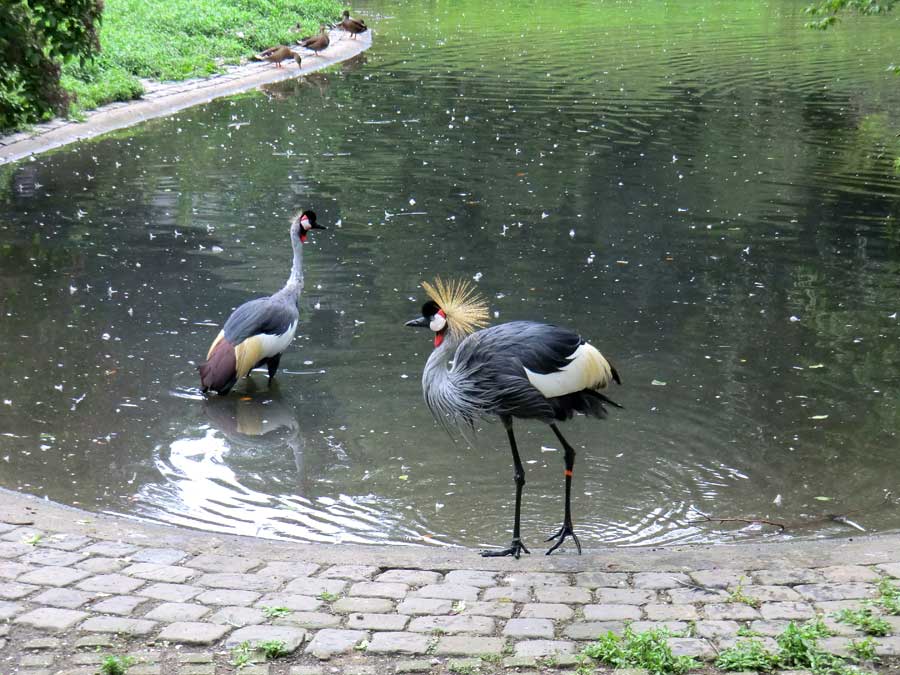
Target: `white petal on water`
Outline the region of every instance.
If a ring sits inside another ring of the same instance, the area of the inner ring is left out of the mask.
[[[478,272],[473,276],[473,280],[474,280],[477,282],[481,280],[483,276],[484,275],[480,272]]]
[[[416,204],[416,200],[414,198],[410,198],[408,202],[411,206]]]
[[[801,319],[798,317],[794,315],[792,315],[789,319],[790,322],[799,322]]]
[[[569,234],[570,238],[574,238],[576,233],[574,229],[570,229]]]
[[[776,506],[780,506],[782,503],[782,496],[781,494],[777,494],[772,503],[776,505]]]
[[[543,219],[549,218],[550,214],[546,212],[542,212],[541,217]]]
[[[111,337],[109,333],[103,333],[100,338],[107,341],[111,339]]]

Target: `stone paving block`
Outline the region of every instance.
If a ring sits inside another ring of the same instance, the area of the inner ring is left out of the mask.
[[[799,620],[814,618],[815,612],[812,606],[806,603],[800,602],[773,602],[762,604],[759,610],[763,619],[768,620],[788,619]]]
[[[20,599],[36,591],[40,590],[40,586],[22,584],[17,582],[0,583],[0,599],[9,600],[15,600]]]
[[[510,574],[504,577],[503,581],[506,585],[513,586],[525,586],[529,587],[544,586],[566,586],[571,584],[568,575],[561,573],[531,572],[519,572]]]
[[[85,612],[67,609],[45,607],[35,609],[19,616],[13,622],[17,624],[26,624],[38,629],[50,631],[64,631],[89,615]]]
[[[378,582],[391,583],[400,583],[409,586],[420,586],[438,583],[441,579],[442,575],[436,572],[421,570],[395,569],[390,569],[376,576],[374,580]]]
[[[301,577],[293,580],[286,586],[285,592],[309,596],[318,596],[325,593],[332,595],[339,595],[343,593],[347,587],[348,583],[347,581],[336,579],[325,579]]]
[[[515,657],[529,657],[533,658],[550,656],[556,654],[570,654],[574,652],[576,647],[575,643],[569,641],[549,640],[542,639],[540,640],[526,640],[520,641],[515,644]]]
[[[582,587],[572,586],[538,586],[534,588],[534,596],[537,602],[542,603],[583,604],[591,603],[593,600],[592,595],[590,590]]]
[[[22,646],[24,649],[37,650],[50,650],[57,649],[62,646],[62,642],[59,638],[45,637],[43,638],[37,638],[26,641]]]
[[[629,624],[632,629],[636,633],[640,633],[653,630],[665,630],[674,636],[681,636],[688,628],[689,623],[682,621],[637,621]]]
[[[105,657],[99,653],[79,653],[72,656],[71,660],[73,664],[80,665],[98,664],[103,661]]]
[[[131,596],[124,595],[111,597],[93,605],[92,609],[97,612],[106,614],[125,615],[131,614],[140,605],[148,601],[148,599],[143,597]]]
[[[654,604],[647,604],[643,608],[647,619],[653,621],[694,621],[700,618],[698,611],[694,605]]]
[[[232,573],[206,573],[193,582],[200,586],[218,588],[231,588],[241,590],[268,592],[277,590],[281,585],[281,580],[277,578],[266,577],[254,574]],[[297,579],[290,583],[294,584],[303,579]],[[288,590],[295,591],[289,585]]]
[[[444,577],[444,582],[450,584],[474,587],[484,588],[496,586],[499,573],[490,571],[480,570],[450,570]]]
[[[838,636],[863,637],[863,633],[854,626],[841,622],[830,616],[824,616],[822,620],[826,627],[832,635]],[[894,633],[896,632],[893,628],[890,632]],[[900,618],[900,617],[888,617],[891,618]]]
[[[625,627],[625,622],[621,621],[616,621],[598,622],[579,622],[571,623],[562,630],[565,636],[575,640],[595,640],[599,637],[606,634],[610,631],[617,634],[622,634]]]
[[[206,605],[227,606],[247,606],[252,604],[258,600],[262,595],[258,592],[229,589],[213,589],[204,591],[195,597],[195,601]]]
[[[73,551],[84,547],[93,543],[94,540],[84,535],[68,533],[56,533],[44,538],[39,542],[39,546],[51,548],[66,551]]]
[[[95,574],[107,574],[117,572],[127,565],[125,562],[119,559],[99,557],[93,557],[84,560],[76,564],[75,568],[80,569]]]
[[[270,562],[264,567],[256,572],[256,574],[269,577],[277,577],[285,579],[292,579],[300,577],[307,577],[315,573],[321,566],[313,563],[277,562]]]
[[[437,631],[449,634],[463,633],[484,634],[494,633],[495,623],[491,617],[475,616],[452,615],[450,616],[425,616],[413,618],[408,627],[409,632],[431,633]]]
[[[110,633],[139,636],[148,634],[156,628],[157,623],[153,621],[123,617],[111,617],[101,616],[99,617],[91,617],[79,626],[79,630],[83,632]]]
[[[145,615],[146,619],[168,623],[175,622],[187,622],[194,621],[209,613],[210,609],[201,605],[190,603],[163,603],[153,609]]]
[[[178,663],[210,663],[214,661],[214,655],[207,652],[185,652],[178,654]]]
[[[742,593],[746,596],[764,602],[786,602],[801,601],[802,597],[798,593],[788,586],[766,585],[751,585],[742,587]]]
[[[687,604],[698,603],[702,604],[726,602],[729,598],[729,594],[723,590],[706,591],[702,589],[694,588],[678,588],[665,591],[665,596],[667,596],[672,604]]]
[[[204,589],[193,586],[181,584],[155,583],[139,590],[137,594],[159,600],[174,602],[186,602],[201,593]]]
[[[716,621],[697,621],[695,625],[695,632],[698,637],[710,640],[717,641],[730,637],[735,636],[740,627],[739,623],[735,621],[722,620]]]
[[[677,589],[684,588],[686,584],[692,583],[687,574],[676,572],[641,572],[635,574],[633,578],[633,584],[635,588],[659,590],[664,589]]]
[[[517,673],[523,669],[534,669],[538,667],[538,663],[536,657],[524,656],[511,656],[503,659],[502,663],[504,668],[511,669],[515,669]],[[524,671],[528,673],[533,671]]]
[[[716,652],[712,645],[707,641],[699,638],[680,638],[672,637],[667,640],[674,656],[690,656],[698,658],[702,660],[713,660],[716,656]]]
[[[733,570],[711,569],[692,572],[688,575],[697,584],[704,587],[723,589],[734,589],[739,585],[750,584],[750,579],[745,573]]]
[[[879,656],[895,656],[900,655],[900,636],[889,636],[875,639],[876,646],[875,647],[876,654]]]
[[[22,555],[33,551],[33,546],[21,542],[0,542],[0,558],[10,559],[13,558],[17,558]]]
[[[106,636],[107,635],[89,635],[77,639],[74,644],[76,649],[84,648],[97,650],[106,648],[110,648],[114,646],[114,639]]]
[[[606,621],[629,620],[640,620],[642,615],[640,607],[631,605],[605,604],[600,604],[596,605],[586,605],[583,607],[584,617],[587,621]]]
[[[332,603],[331,608],[332,611],[339,614],[345,614],[353,612],[364,613],[385,613],[393,611],[394,605],[393,601],[385,598],[342,598]]]
[[[563,621],[568,621],[573,618],[575,611],[569,606],[564,604],[548,603],[529,603],[524,605],[519,615],[519,618],[539,618]],[[509,603],[505,603],[512,610],[513,606]]]
[[[845,609],[856,610],[863,608],[866,599],[858,599],[854,600],[826,601],[824,602],[814,603],[814,607],[817,613],[826,614],[839,612]]]
[[[121,570],[121,574],[152,581],[171,583],[183,583],[199,574],[196,570],[188,569],[183,567],[150,563],[135,563]]]
[[[406,598],[398,604],[396,611],[401,614],[418,615],[434,615],[449,614],[453,606],[453,601],[440,599],[428,598]],[[505,603],[513,607],[512,603]]]
[[[410,589],[407,585],[399,583],[369,582],[356,582],[350,588],[349,595],[359,597],[376,597],[400,599],[404,598]]]
[[[111,557],[123,557],[128,556],[135,552],[139,548],[133,545],[121,542],[107,541],[102,541],[90,545],[82,549],[81,553],[98,556]]]
[[[703,606],[704,617],[709,620],[750,620],[759,619],[761,616],[758,610],[743,603],[714,603]]]
[[[640,605],[658,602],[658,594],[656,590],[617,588],[599,588],[594,591],[594,598],[598,604],[621,604]]]
[[[407,673],[412,673],[429,672],[432,667],[431,660],[420,659],[422,660],[402,660],[397,662],[394,669],[394,672],[399,675]],[[292,671],[290,675],[295,675]]]
[[[789,625],[790,621],[786,620],[777,620],[773,621],[759,620],[750,622],[749,626],[750,630],[755,633],[758,633],[764,636],[776,636],[783,632],[785,628]]]
[[[90,573],[85,571],[67,567],[49,566],[42,566],[20,576],[18,580],[21,583],[26,583],[49,586],[60,587],[65,586],[90,576]]]
[[[118,574],[106,574],[91,577],[79,582],[76,586],[79,590],[112,594],[126,594],[131,592],[144,585],[144,580],[136,579]]]
[[[741,643],[745,643],[749,641],[754,641],[759,643],[766,649],[772,653],[777,654],[779,650],[777,642],[773,637],[729,637],[721,640],[718,645],[719,651],[733,648]],[[792,675],[797,671],[789,671]],[[819,646],[822,644],[820,639]]]
[[[423,654],[428,653],[430,638],[424,634],[405,632],[376,632],[372,637],[367,647],[367,652],[372,653],[399,654]]]
[[[160,675],[162,668],[160,664],[142,664],[138,663],[129,667],[128,671],[128,675]],[[180,675],[187,675],[182,670]],[[207,675],[212,675],[211,673]]]
[[[608,588],[624,588],[628,586],[628,575],[624,573],[606,572],[582,572],[575,575],[575,581],[576,585],[594,589],[603,587]]]
[[[179,675],[214,675],[215,671],[215,664],[190,664],[184,665],[179,668]],[[268,665],[245,665],[241,670],[241,675],[268,675],[269,669]],[[129,675],[133,672],[129,669]]]
[[[835,584],[807,584],[795,586],[795,590],[808,600],[816,602],[854,599],[875,597],[877,593],[874,585],[866,583],[852,582],[853,583]]]
[[[270,607],[283,607],[297,611],[317,611],[325,602],[315,597],[284,592],[285,593],[278,593],[266,594],[254,603],[254,606],[259,608]]]
[[[868,582],[877,583],[882,577],[875,569],[860,565],[840,565],[821,568],[820,571],[824,576],[826,581],[834,583],[863,582]]]
[[[300,612],[294,611],[287,616],[276,618],[273,622],[279,625],[292,625],[310,629],[328,628],[337,627],[341,623],[342,617],[338,615],[321,612]]]
[[[410,619],[410,616],[391,614],[370,614],[352,613],[348,615],[347,628],[355,630],[396,631],[403,631]]]
[[[209,623],[223,624],[235,627],[240,627],[259,624],[265,622],[267,618],[264,612],[258,609],[239,606],[230,607],[226,606],[221,608],[208,618]]]
[[[164,548],[143,548],[130,555],[131,562],[142,562],[166,565],[173,565],[187,558],[189,554],[185,551],[176,549]]]
[[[320,666],[290,666],[289,675],[323,675],[324,669]]]
[[[477,601],[480,588],[466,585],[448,583],[431,584],[409,593],[409,597],[433,598],[454,600],[473,601]]]
[[[875,568],[888,576],[896,578],[900,578],[900,562],[896,562],[892,563],[887,563],[875,565]]]
[[[755,584],[764,585],[781,585],[814,584],[824,581],[824,575],[818,570],[806,568],[788,568],[786,569],[756,570],[750,573]]]
[[[76,609],[82,606],[95,597],[94,593],[61,588],[51,588],[33,597],[31,601],[36,604],[69,609]]]
[[[554,626],[552,621],[548,619],[534,618],[520,618],[508,620],[503,628],[502,635],[514,638],[554,638]]]
[[[227,639],[225,645],[229,649],[237,645],[248,642],[252,648],[260,643],[275,640],[284,642],[284,652],[292,653],[306,640],[307,632],[302,628],[287,626],[271,626],[259,625],[245,627],[234,631]]]
[[[40,548],[20,558],[20,562],[38,565],[49,565],[61,567],[67,567],[73,565],[87,557],[85,554],[62,551],[54,549]]]
[[[442,656],[473,656],[502,654],[505,647],[505,642],[502,638],[488,637],[458,636],[443,636],[438,641],[434,650],[434,654]]]
[[[370,581],[379,570],[379,568],[374,566],[358,565],[334,565],[325,569],[319,574],[319,578],[329,578],[345,579],[353,581]]]
[[[48,667],[52,665],[55,659],[53,654],[27,654],[22,656],[19,661],[19,668],[37,668]]]
[[[352,652],[356,646],[368,637],[368,633],[364,631],[332,629],[321,629],[315,635],[304,651],[320,659],[326,659],[338,654]],[[380,635],[396,635],[396,633],[375,633],[376,637]],[[369,650],[372,643],[370,641]]]
[[[261,566],[264,562],[259,559],[209,553],[204,553],[182,564],[187,567],[214,573],[246,573]]]
[[[513,603],[503,602],[478,601],[470,603],[463,603],[462,608],[456,613],[464,615],[470,615],[485,616],[503,618],[511,618],[515,608]]]
[[[823,650],[829,653],[845,657],[850,655],[850,649],[851,639],[844,637],[829,637],[827,638],[821,638],[818,642],[818,646]]]
[[[21,575],[25,573],[39,568],[33,565],[10,561],[0,562],[0,579],[10,580],[14,580]]]
[[[518,602],[523,603],[532,601],[532,589],[529,587],[521,587],[499,586],[497,587],[489,587],[484,590],[483,600],[488,601],[504,601],[513,603]]]
[[[192,644],[201,645],[212,644],[220,639],[231,630],[231,626],[201,622],[176,622],[165,626],[159,635],[159,640],[183,644]]]

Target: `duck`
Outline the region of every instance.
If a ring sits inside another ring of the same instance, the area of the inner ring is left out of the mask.
[[[323,24],[320,28],[320,33],[317,35],[304,38],[299,41],[299,45],[312,51],[317,54],[327,48],[330,44],[330,40],[327,31],[327,27]]]
[[[274,64],[276,68],[282,68],[282,62],[293,57],[299,67],[301,67],[301,56],[288,46],[284,45],[279,45],[265,50],[254,57],[257,60],[263,60],[268,61]]]
[[[369,30],[364,21],[357,19],[351,18],[348,10],[344,10],[342,21],[335,25],[336,27],[350,33],[354,40],[356,35],[365,32]]]

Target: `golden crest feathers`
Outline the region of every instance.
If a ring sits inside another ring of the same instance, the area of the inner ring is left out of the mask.
[[[445,282],[441,277],[436,277],[433,285],[426,281],[422,281],[422,286],[430,299],[437,303],[443,311],[452,330],[467,334],[471,333],[488,325],[489,315],[487,303],[470,281],[461,279]]]

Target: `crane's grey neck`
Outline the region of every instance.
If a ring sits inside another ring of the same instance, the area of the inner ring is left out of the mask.
[[[455,362],[451,368],[450,363],[465,336],[448,331],[441,345],[434,349],[428,359],[423,372],[422,384],[425,401],[433,415],[449,432],[453,426],[463,428],[467,425],[471,425],[480,414],[484,407],[475,394],[466,387],[467,375]]]
[[[302,264],[303,255],[302,251],[303,245],[298,238],[292,233],[291,238],[293,253],[293,260],[291,272],[283,290],[289,295],[293,295],[296,299],[302,291],[304,283]]]

